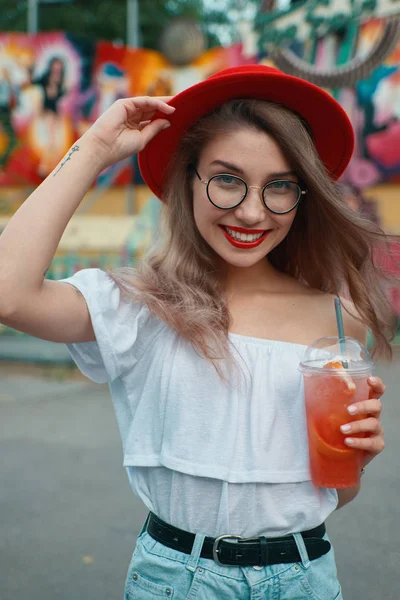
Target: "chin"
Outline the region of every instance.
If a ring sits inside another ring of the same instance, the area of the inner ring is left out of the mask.
[[[253,266],[264,260],[267,257],[268,253],[262,253],[250,255],[251,254],[245,255],[244,253],[241,255],[234,255],[234,252],[223,252],[221,253],[217,252],[220,258],[228,265],[240,268],[248,268]]]

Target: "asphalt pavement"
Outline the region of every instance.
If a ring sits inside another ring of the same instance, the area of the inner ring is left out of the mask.
[[[59,600],[122,600],[126,573],[137,535],[148,511],[131,491],[122,463],[122,449],[108,388],[80,380],[58,381],[45,376],[29,375],[21,367],[12,369],[0,365],[0,599]],[[387,446],[385,452],[369,466],[363,480],[362,492],[354,502],[333,514],[327,524],[334,547],[345,600],[399,600],[400,596],[400,482],[398,460],[400,453],[400,396],[399,359],[392,366],[382,365],[377,370],[389,388],[384,397],[384,422]]]

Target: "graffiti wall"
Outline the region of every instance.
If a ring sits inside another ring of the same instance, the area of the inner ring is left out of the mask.
[[[206,52],[190,65],[180,68],[172,67],[160,53],[151,50],[133,49],[108,43],[80,39],[63,33],[45,33],[34,36],[8,33],[0,35],[0,185],[15,185],[38,184],[56,165],[69,147],[115,99],[129,95],[165,95],[174,94],[225,67],[246,63],[268,61],[267,57],[244,55],[240,44],[227,48],[218,48]],[[354,88],[337,90],[335,95],[347,111],[355,127],[357,139],[355,155],[343,178],[344,182],[359,188],[368,188],[382,181],[400,181],[400,43],[384,64],[374,71],[368,79],[358,82]],[[124,184],[136,179],[131,162],[112,167],[101,176],[106,185]],[[361,29],[360,36],[367,42],[380,24],[372,20]],[[327,51],[323,42],[318,52],[322,57]]]
[[[224,68],[251,63],[272,64],[266,55],[251,56],[240,43],[227,48],[217,48],[207,51],[186,67],[174,67],[158,52],[80,38],[67,34],[55,32],[30,36],[12,33],[0,33],[0,185],[2,192],[0,199],[0,211],[5,217],[1,229],[26,196],[26,188],[40,183],[58,163],[70,146],[116,99],[132,95],[172,95]],[[380,224],[398,234],[400,230],[400,216],[393,212],[400,176],[400,42],[385,62],[368,77],[351,88],[331,90],[350,116],[356,132],[356,149],[350,165],[342,177],[348,203],[371,220],[379,221],[375,192],[391,208],[385,212],[391,221]],[[146,190],[134,159],[111,167],[101,174],[84,209],[85,213],[95,219],[113,210],[116,215],[136,215],[132,227],[121,242],[117,259],[126,256],[131,260],[140,255],[146,245],[137,232],[146,228],[151,232],[157,219],[150,192]],[[63,261],[64,276],[76,270],[77,258],[93,262],[95,256],[109,260],[109,253],[94,240],[91,246],[92,255],[84,256],[75,240],[74,251],[58,249],[57,260]],[[372,21],[361,27],[360,40],[366,44],[380,24]],[[330,40],[321,40],[316,60],[325,60],[330,50]],[[397,287],[389,291],[397,313],[400,317],[399,292]],[[123,198],[130,183],[136,183],[132,209],[132,197]],[[85,221],[85,248],[88,243],[90,229]]]
[[[356,151],[343,179],[359,188],[368,188],[380,182],[400,182],[400,100],[400,41],[393,52],[384,64],[380,65],[368,78],[360,81],[351,89],[344,89],[339,92],[337,98],[351,118],[356,134]],[[361,33],[366,39],[373,36],[375,30],[380,24],[376,22],[370,22],[362,29]]]
[[[162,55],[157,52],[80,39],[63,33],[45,33],[34,36],[9,33],[0,35],[0,185],[16,185],[37,184],[52,171],[74,140],[81,135],[100,114],[116,99],[130,95],[166,95],[173,94],[221,69],[241,61],[240,47],[225,49],[219,48],[207,52],[189,66],[178,69],[171,67]],[[132,179],[132,164],[128,162],[111,168],[101,176],[104,184],[111,185],[129,183]]]

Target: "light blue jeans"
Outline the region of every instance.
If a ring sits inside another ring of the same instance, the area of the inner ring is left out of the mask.
[[[343,600],[337,575],[333,548],[326,554],[315,560],[309,561],[303,539],[300,534],[293,534],[303,562],[272,565],[262,567],[249,567],[221,566],[212,560],[199,557],[205,535],[200,534],[196,535],[191,555],[171,549],[153,539],[143,528],[138,538],[128,571],[125,589],[125,600],[212,600]]]

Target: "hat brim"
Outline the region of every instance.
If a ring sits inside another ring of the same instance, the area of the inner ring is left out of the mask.
[[[344,109],[324,90],[302,79],[284,74],[272,68],[270,72],[254,71],[216,75],[186,89],[172,98],[169,104],[176,107],[176,111],[168,118],[172,126],[156,135],[138,155],[139,168],[146,184],[158,198],[163,199],[163,192],[169,163],[179,144],[181,138],[195,122],[220,105],[234,98],[255,98],[281,104],[297,113],[306,120],[312,131],[316,149],[330,176],[335,180],[339,178],[350,161],[354,146],[354,135],[351,123]],[[153,118],[165,118],[165,114],[158,112]]]

